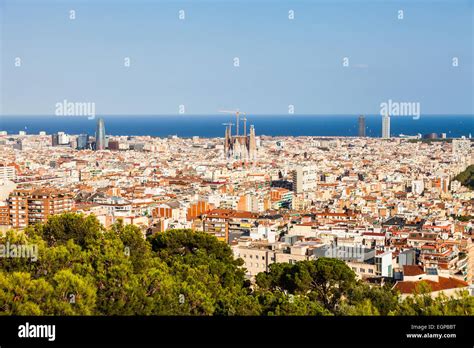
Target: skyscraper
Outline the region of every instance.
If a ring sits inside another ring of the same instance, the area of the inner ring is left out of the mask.
[[[390,137],[390,117],[387,112],[387,114],[383,116],[382,121],[382,138],[385,139],[389,139]]]
[[[100,150],[104,150],[106,147],[106,143],[105,126],[103,118],[99,118],[97,122],[96,135],[96,144],[95,149],[96,151]]]
[[[59,135],[56,133],[51,135],[51,142],[53,147],[58,146],[59,144]]]
[[[89,137],[87,134],[79,134],[77,138],[77,149],[80,150],[86,149],[88,145]]]
[[[365,137],[366,135],[365,117],[362,115],[360,115],[358,121],[358,136],[361,137]]]

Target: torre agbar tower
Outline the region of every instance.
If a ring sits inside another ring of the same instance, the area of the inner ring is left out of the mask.
[[[103,150],[106,148],[106,144],[105,126],[103,118],[99,118],[97,122],[96,135],[96,150]]]

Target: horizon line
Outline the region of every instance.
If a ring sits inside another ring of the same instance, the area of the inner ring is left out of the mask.
[[[166,117],[179,117],[194,116],[198,117],[205,116],[220,116],[225,117],[232,116],[232,114],[209,113],[163,114],[105,114],[94,115],[94,118],[105,117],[143,116]],[[384,116],[378,113],[356,113],[348,114],[350,113],[333,114],[317,113],[313,114],[309,113],[280,114],[276,113],[258,113],[254,114],[246,112],[246,116],[323,116]],[[92,117],[87,115],[65,115],[43,114],[10,114],[8,115],[0,115],[0,121],[2,117],[47,117],[70,118],[81,118]],[[474,112],[472,113],[432,113],[422,114],[419,116],[474,116]],[[409,117],[412,115],[388,115],[392,117]]]

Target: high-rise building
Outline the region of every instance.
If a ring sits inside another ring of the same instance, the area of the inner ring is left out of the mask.
[[[423,139],[436,139],[438,138],[438,134],[436,133],[428,133],[423,135]]]
[[[317,174],[317,167],[314,165],[310,165],[306,166],[299,166],[292,171],[292,178],[293,186],[292,188],[295,194],[298,194],[313,190],[316,188],[318,175]]]
[[[361,137],[365,137],[366,135],[366,131],[365,118],[362,114],[358,119],[358,136]]]
[[[63,132],[58,132],[58,141],[59,145],[69,145],[70,141],[70,139],[69,135]]]
[[[383,116],[382,121],[382,138],[385,139],[389,139],[390,137],[390,117],[387,112],[387,114]]]
[[[105,126],[103,118],[99,118],[97,122],[96,135],[96,144],[95,149],[96,151],[100,150],[104,150],[106,147],[106,143]]]
[[[57,134],[52,134],[51,137],[51,143],[53,147],[58,146],[59,144],[59,135]]]
[[[64,133],[65,132],[57,132],[59,133],[52,134],[51,137],[51,143],[53,147],[58,146],[65,145],[69,145],[71,140],[69,135]]]
[[[89,138],[88,134],[79,134],[77,138],[77,149],[80,150],[86,149],[88,145]]]

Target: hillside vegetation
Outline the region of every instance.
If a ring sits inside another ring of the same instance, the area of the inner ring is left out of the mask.
[[[10,231],[0,239],[2,245],[35,244],[38,248],[38,259],[34,262],[27,258],[0,258],[0,314],[8,315],[246,315],[473,315],[474,299],[465,293],[458,299],[442,297],[433,300],[422,288],[419,295],[403,301],[389,288],[371,287],[357,280],[353,271],[342,261],[326,258],[289,264],[273,264],[268,273],[259,274],[253,287],[245,278],[242,259],[235,260],[228,245],[207,234],[188,230],[176,230],[158,233],[145,240],[137,227],[118,222],[106,231],[95,217],[68,213],[51,217],[46,223],[29,227],[24,233]]]

